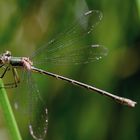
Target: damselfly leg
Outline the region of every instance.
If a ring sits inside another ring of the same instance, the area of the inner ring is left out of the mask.
[[[6,72],[11,70],[12,71],[12,75],[14,82],[6,83],[4,83],[4,88],[13,88],[17,87],[17,85],[20,81],[20,79],[17,71],[16,68],[12,67],[11,65],[5,66],[4,65],[0,67],[4,69],[4,71],[0,77],[1,78],[3,78],[5,76]]]

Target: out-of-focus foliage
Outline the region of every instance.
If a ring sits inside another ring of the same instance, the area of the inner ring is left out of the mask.
[[[85,65],[73,66],[43,66],[44,69],[48,69],[53,72],[81,81],[95,85],[114,94],[132,99],[138,102],[135,108],[128,108],[99,95],[97,95],[91,92],[48,77],[44,77],[40,75],[36,77],[38,86],[39,86],[41,95],[49,111],[49,122],[48,133],[45,139],[52,140],[106,140],[110,139],[117,140],[140,140],[140,123],[139,119],[140,111],[139,107],[140,95],[139,96],[140,89],[139,85],[140,81],[140,30],[139,26],[140,22],[140,7],[139,0],[135,1],[129,0],[113,0],[115,1],[107,0],[53,0],[5,0],[0,0],[0,53],[6,50],[10,50],[15,56],[30,56],[43,42],[47,42],[55,37],[74,21],[74,16],[77,12],[79,14],[88,9],[94,9],[102,11],[104,17],[93,33],[93,44],[101,44],[108,48],[109,52],[108,55],[99,61]],[[17,115],[19,126],[23,139],[31,139],[28,129],[25,129],[24,122],[20,120],[20,115]],[[4,124],[3,119],[0,119],[0,139],[7,139],[8,135],[5,131],[6,127]],[[23,98],[26,91],[22,92],[13,88],[12,90],[8,90],[10,99],[12,104],[14,99],[13,94],[19,94]],[[2,118],[2,114],[1,112],[0,118]]]

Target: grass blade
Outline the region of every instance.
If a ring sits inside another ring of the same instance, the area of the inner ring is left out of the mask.
[[[6,91],[3,87],[4,87],[2,80],[0,78],[0,104],[2,108],[4,115],[5,120],[9,130],[11,137],[12,140],[22,140],[21,136],[20,135],[18,127],[13,113],[12,109],[10,105],[10,103],[8,99],[8,97]]]

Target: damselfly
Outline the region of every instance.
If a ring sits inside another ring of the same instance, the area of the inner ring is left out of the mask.
[[[87,38],[88,36],[94,28],[99,22],[101,20],[102,16],[101,12],[97,11],[93,10],[95,11],[89,11],[87,12],[83,15],[67,30],[62,34],[61,34],[56,38],[37,50],[32,56],[31,59],[27,57],[18,57],[12,56],[11,52],[9,51],[5,51],[7,52],[1,54],[0,57],[0,68],[4,68],[4,70],[2,74],[1,73],[1,78],[3,78],[8,70],[11,69],[14,77],[14,83],[11,83],[5,84],[5,87],[15,87],[17,86],[19,82],[19,78],[17,72],[17,68],[20,68],[18,67],[25,69],[28,73],[28,71],[37,73],[53,77],[57,79],[63,80],[70,83],[84,88],[108,97],[114,100],[123,105],[126,105],[130,107],[134,107],[136,103],[136,102],[132,101],[132,100],[115,95],[100,89],[84,83],[59,75],[41,69],[34,66],[34,63],[37,63],[32,61],[34,57],[43,52],[46,56],[41,55],[39,63],[49,63],[62,64],[73,63],[75,64],[93,62],[91,61],[97,60],[106,55],[107,51],[107,49],[101,45],[91,45],[85,46],[82,39]],[[29,124],[30,132],[34,139],[37,139],[32,130],[32,126],[30,125]],[[75,44],[78,45],[78,43],[80,47],[75,46]],[[45,109],[46,113],[47,115],[47,109],[46,111]],[[93,20],[93,23],[90,21]],[[82,42],[83,44],[80,43]]]

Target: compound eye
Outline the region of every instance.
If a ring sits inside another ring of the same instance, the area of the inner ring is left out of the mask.
[[[9,57],[10,55],[11,57],[11,52],[10,51],[6,51],[5,54],[5,55]]]
[[[4,63],[3,62],[1,58],[0,59],[0,65]]]

